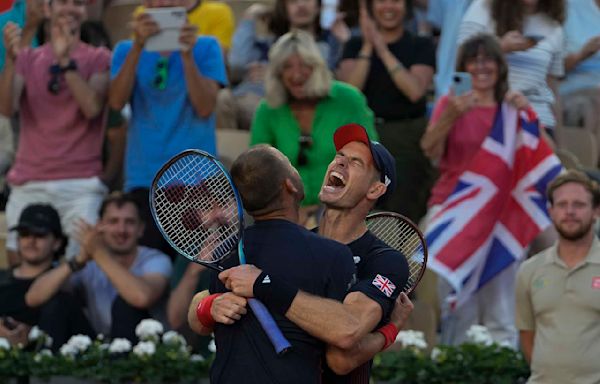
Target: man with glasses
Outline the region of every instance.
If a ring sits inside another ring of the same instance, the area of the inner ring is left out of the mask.
[[[23,31],[14,23],[7,23],[3,30],[4,44],[6,48],[4,68],[0,76],[0,114],[10,118],[18,111],[20,122],[20,133],[15,162],[7,177],[11,190],[6,209],[8,226],[14,226],[23,208],[33,202],[49,202],[60,212],[67,233],[71,235],[74,218],[82,217],[89,222],[96,222],[98,208],[107,190],[102,180],[102,149],[106,90],[108,86],[108,73],[110,54],[106,48],[96,48],[82,42],[79,37],[81,24],[86,18],[86,0],[50,0],[44,6],[49,19],[49,42],[37,48],[22,47]],[[16,237],[12,233],[7,240],[7,247],[12,264],[16,262]],[[72,258],[77,252],[77,241],[70,241],[66,254],[66,258]]]
[[[154,8],[184,6],[184,0],[148,0],[143,2],[146,11],[133,16],[133,40],[122,41],[115,47],[111,70],[112,78],[108,102],[112,108],[120,110],[129,102],[131,106],[131,117],[127,142],[124,188],[132,194],[142,209],[142,217],[148,225],[140,244],[160,249],[173,256],[174,252],[159,233],[151,216],[148,203],[148,190],[154,176],[160,167],[174,155],[185,149],[194,148],[216,154],[216,140],[214,112],[218,90],[227,83],[221,50],[216,38],[207,36],[197,36],[197,27],[186,21],[179,34],[180,49],[172,52],[157,52],[145,50],[145,44],[150,37],[160,33],[159,25],[148,12]]]
[[[36,324],[53,338],[53,346],[55,351],[68,340],[71,335],[83,333],[93,336],[93,332],[81,309],[72,296],[63,292],[58,293],[42,306],[35,308],[26,305],[26,294],[29,288],[39,276],[52,268],[56,259],[62,255],[66,245],[66,238],[63,233],[58,213],[52,206],[43,204],[34,204],[26,207],[21,214],[17,225],[11,228],[17,235],[18,252],[21,260],[20,265],[13,269],[0,271],[0,337],[4,337],[13,345],[21,344],[27,346],[29,329]]]

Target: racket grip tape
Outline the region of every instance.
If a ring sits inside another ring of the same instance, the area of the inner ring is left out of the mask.
[[[248,302],[253,312],[273,345],[277,354],[281,355],[291,348],[291,344],[284,336],[266,307],[265,307],[263,303],[256,299],[249,299]]]

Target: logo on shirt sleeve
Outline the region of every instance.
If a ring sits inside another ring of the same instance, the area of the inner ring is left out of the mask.
[[[391,297],[396,288],[396,286],[387,278],[379,274],[378,273],[372,282],[372,284],[388,297]]]

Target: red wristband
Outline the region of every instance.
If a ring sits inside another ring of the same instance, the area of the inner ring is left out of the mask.
[[[196,314],[197,318],[201,324],[205,327],[209,328],[213,328],[215,324],[215,321],[211,314],[211,309],[213,301],[223,293],[218,293],[216,294],[210,295],[202,299],[199,303],[196,309]]]
[[[399,332],[399,331],[394,324],[390,323],[389,323],[376,330],[380,333],[385,337],[385,344],[381,350],[383,350],[382,351],[386,349],[392,344],[393,344]]]

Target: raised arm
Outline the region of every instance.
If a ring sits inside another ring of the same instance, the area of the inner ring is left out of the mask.
[[[167,316],[170,326],[174,329],[178,329],[184,324],[186,311],[189,311],[189,304],[193,299],[200,275],[206,268],[196,263],[189,263],[186,268],[184,273],[181,279],[175,288],[171,292],[167,305]]]
[[[6,49],[4,70],[0,73],[0,114],[6,117],[10,118],[18,108],[18,102],[24,86],[24,82],[21,76],[16,74],[16,58],[22,47],[21,32],[20,28],[14,23],[8,22],[3,30],[3,42]]]
[[[581,49],[575,52],[571,53],[566,56],[564,61],[565,71],[570,71],[575,67],[581,62],[587,59],[597,53],[600,49],[600,36],[596,36],[591,38],[585,43]]]

